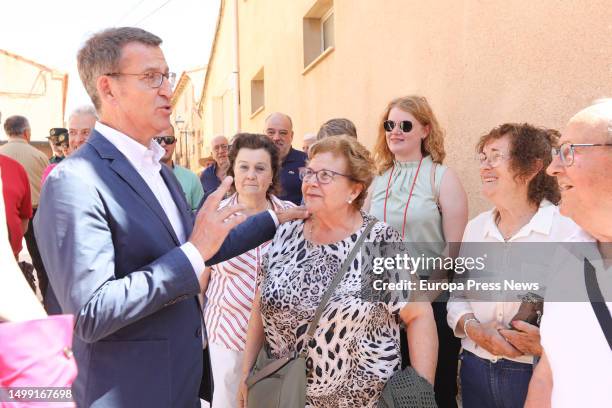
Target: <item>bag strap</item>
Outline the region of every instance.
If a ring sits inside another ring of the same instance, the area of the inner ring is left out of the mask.
[[[430,173],[430,181],[432,192],[432,194],[434,198],[434,200],[439,212],[441,212],[441,209],[439,201],[439,192],[437,188],[436,187],[436,172],[438,164],[439,163],[433,162],[432,165]]]
[[[306,357],[307,345],[313,336],[324,310],[335,289],[342,279],[349,268],[361,247],[364,241],[376,223],[376,220],[373,220],[368,223],[366,227],[342,265],[334,277],[328,288],[324,294],[314,314],[313,320],[310,322],[300,355],[302,357]]]
[[[604,299],[598,284],[595,269],[591,263],[585,258],[584,266],[585,282],[588,295],[591,304],[598,321],[603,331],[611,350],[612,350],[612,317]]]

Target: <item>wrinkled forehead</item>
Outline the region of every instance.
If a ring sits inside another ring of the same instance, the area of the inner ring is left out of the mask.
[[[560,143],[570,142],[573,143],[608,143],[612,142],[612,118],[609,119],[601,116],[595,116],[591,114],[581,113],[573,117],[568,123],[566,127],[561,133]]]
[[[213,139],[211,143],[212,147],[215,147],[221,145],[226,145],[228,144],[228,140],[224,137],[222,136],[218,136]]]
[[[285,117],[280,115],[274,115],[267,120],[265,126],[266,130],[269,129],[273,129],[278,131],[283,130],[287,131],[291,131],[291,124],[289,120]]]
[[[148,72],[160,72],[164,73],[168,71],[168,66],[164,56],[163,52],[159,46],[153,46],[137,42],[130,42],[123,47],[121,51],[121,57],[119,62],[119,66],[122,70],[131,71],[135,73]]]
[[[499,151],[507,153],[510,149],[510,137],[507,133],[497,138],[492,137],[488,140],[486,142],[482,147],[482,152],[495,151]]]
[[[68,127],[74,129],[91,128],[95,127],[96,117],[88,113],[82,113],[80,114],[76,114],[72,115],[69,119]]]

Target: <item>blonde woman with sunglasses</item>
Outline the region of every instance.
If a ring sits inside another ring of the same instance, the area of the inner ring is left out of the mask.
[[[445,157],[444,134],[427,100],[421,96],[411,95],[392,100],[386,107],[381,118],[376,146],[374,152],[378,173],[372,184],[366,209],[377,218],[394,228],[406,242],[410,242],[416,254],[432,257],[438,257],[445,253],[447,243],[461,241],[468,215],[466,194],[455,172],[442,164]],[[455,397],[457,393],[456,378],[459,344],[446,324],[446,310],[444,298],[440,298],[432,305],[438,328],[439,350],[435,384],[436,396],[439,406],[456,407]],[[402,355],[407,356],[406,339],[402,337]],[[420,278],[429,278],[428,273],[424,273]],[[405,357],[404,365],[409,363]]]

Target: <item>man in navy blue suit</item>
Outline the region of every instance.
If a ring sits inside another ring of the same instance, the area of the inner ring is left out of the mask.
[[[74,354],[80,370],[73,389],[78,407],[199,407],[198,391],[202,372],[202,334],[201,311],[196,295],[201,291],[198,280],[204,267],[235,256],[272,238],[278,222],[306,214],[299,211],[281,213],[265,212],[245,220],[240,206],[217,210],[220,201],[233,180],[226,178],[217,192],[206,201],[194,222],[192,212],[172,171],[158,162],[165,152],[152,138],[170,125],[172,87],[175,75],[169,72],[158,37],[141,29],[124,27],[105,30],[89,38],[78,54],[79,75],[100,116],[87,143],[57,167],[45,182],[35,223],[36,236],[41,237],[40,251],[50,279],[47,306],[51,312],[75,314]]]

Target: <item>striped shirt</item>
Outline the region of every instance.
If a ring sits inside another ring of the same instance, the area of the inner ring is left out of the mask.
[[[235,351],[241,351],[245,350],[247,329],[256,290],[256,280],[262,258],[268,248],[270,240],[253,249],[231,259],[212,266],[210,279],[206,294],[206,301],[204,309],[204,319],[209,341]],[[292,202],[281,200],[274,196],[270,196],[274,211],[295,206]],[[237,204],[237,192],[220,203],[220,208]]]

